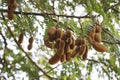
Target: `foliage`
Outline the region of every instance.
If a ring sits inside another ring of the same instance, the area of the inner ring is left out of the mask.
[[[118,0],[16,0],[19,6],[17,8],[14,13],[14,18],[13,20],[9,20],[7,16],[7,0],[2,0],[0,3],[0,73],[0,77],[2,80],[5,79],[12,79],[19,80],[28,78],[29,79],[36,79],[34,80],[43,79],[48,79],[53,80],[51,79],[60,80],[101,80],[105,79],[110,80],[120,80],[120,32],[119,34],[120,26],[120,5],[119,7],[120,1]],[[88,59],[85,61],[82,60],[80,56],[74,58],[71,62],[59,63],[55,65],[50,65],[48,62],[49,58],[54,55],[54,53],[53,49],[51,49],[47,48],[44,44],[44,39],[48,37],[47,34],[48,29],[52,26],[55,26],[57,23],[61,28],[65,30],[68,26],[73,32],[75,38],[79,37],[84,38],[89,46]],[[102,42],[107,46],[108,50],[108,52],[102,53],[95,51],[91,46],[88,41],[87,35],[95,23],[97,23],[101,24],[103,29],[102,36],[103,40]],[[28,39],[32,36],[34,37],[34,41],[32,50],[28,50],[27,48],[28,44]],[[24,39],[22,44],[21,45],[17,43],[18,38],[21,33],[24,33]],[[24,75],[19,75],[19,74],[23,74]]]

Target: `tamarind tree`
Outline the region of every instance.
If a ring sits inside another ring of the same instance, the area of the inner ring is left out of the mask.
[[[24,79],[37,80],[95,80],[120,80],[120,22],[120,0],[0,0],[0,80],[20,80]],[[100,29],[95,26],[99,25]]]

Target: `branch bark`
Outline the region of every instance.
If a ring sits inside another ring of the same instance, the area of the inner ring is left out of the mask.
[[[83,16],[79,16],[65,15],[52,13],[40,13],[30,12],[26,12],[14,11],[14,14],[29,15],[42,16],[51,16],[49,15],[54,16],[62,17],[73,18],[79,18],[77,19],[84,18],[92,18],[96,16],[91,16],[87,15]],[[0,12],[5,13],[7,13],[8,10],[6,9],[0,9]]]

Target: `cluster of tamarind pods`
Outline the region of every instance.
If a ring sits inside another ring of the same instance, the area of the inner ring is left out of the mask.
[[[101,43],[102,39],[101,35],[102,29],[101,25],[97,24],[96,25],[90,32],[88,36],[88,40],[95,50],[99,52],[106,52],[107,50],[106,46],[102,44]]]
[[[8,6],[8,17],[11,21],[14,17],[14,15],[13,15],[15,8],[16,10],[17,5],[17,1],[15,0],[7,0]]]
[[[60,61],[60,62],[71,61],[72,59],[73,58],[79,55],[81,56],[83,60],[86,60],[87,58],[88,53],[88,49],[89,49],[87,44],[86,44],[85,40],[81,38],[77,38],[75,41],[73,35],[72,37],[72,33],[71,31],[67,29],[68,30],[64,31],[60,28],[52,27],[48,30],[47,35],[48,35],[48,39],[44,40],[45,45],[50,48],[52,49],[53,47],[55,50],[55,55],[53,56],[49,59],[49,63],[52,65],[55,64]],[[89,33],[88,36],[88,40],[89,42],[96,51],[101,52],[106,52],[107,50],[106,46],[102,44],[101,43],[102,39],[101,35],[102,29],[101,25],[97,24],[96,25]],[[17,4],[16,0],[7,0],[8,6],[8,17],[11,21],[14,17],[14,15],[13,15],[15,8],[16,10]],[[33,46],[34,37],[30,37],[28,41],[29,43],[28,48],[27,46],[28,50],[31,50]],[[23,41],[24,35],[22,34],[19,35],[18,43],[21,44]]]
[[[72,32],[71,31],[67,29],[68,30],[64,31],[60,28],[52,27],[51,26],[47,33],[48,37],[48,38],[44,40],[45,45],[50,48],[55,50],[55,54],[49,59],[49,64],[53,65],[59,62],[60,60],[60,62],[71,61],[72,59],[73,58],[79,55],[81,56],[83,60],[86,60],[87,59],[88,51],[89,48],[88,45],[87,45],[85,40],[81,38],[77,38],[76,41],[72,35]],[[97,24],[89,33],[88,36],[88,40],[89,42],[96,51],[101,52],[106,52],[107,50],[106,46],[102,44],[101,45],[102,37],[101,35],[102,29],[101,25]]]
[[[55,64],[60,61],[60,62],[71,61],[72,59],[73,58],[79,55],[81,55],[83,60],[86,60],[87,58],[88,50],[88,46],[85,41],[85,40],[81,38],[77,38],[75,41],[71,31],[67,29],[68,30],[64,31],[60,28],[52,27],[51,26],[47,33],[48,37],[46,40],[44,40],[45,45],[50,48],[53,49],[55,49],[56,50],[54,55],[49,59],[49,63],[52,65]]]
[[[33,42],[34,40],[33,36],[31,36],[28,41],[29,43],[27,47],[29,51],[30,50],[31,50],[33,46]],[[18,40],[18,44],[22,44],[24,39],[24,34],[22,32],[19,36]]]

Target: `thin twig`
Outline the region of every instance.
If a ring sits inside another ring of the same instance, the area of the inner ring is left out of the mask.
[[[50,15],[53,16],[51,15],[56,16],[62,17],[73,18],[80,18],[78,19],[83,18],[93,18],[95,16],[84,15],[86,16],[78,16],[66,15],[59,14],[51,13],[40,13],[30,12],[26,12],[14,11],[14,14],[29,15],[42,16],[46,16]],[[7,13],[8,10],[6,9],[0,9],[0,13],[1,12]]]
[[[8,25],[6,24],[8,30],[13,38],[17,45],[25,54],[30,61],[42,72],[44,72],[42,73],[50,79],[54,79],[52,77],[48,75],[45,71],[34,62],[28,54],[21,46],[15,38],[13,33]],[[4,15],[2,14],[4,21],[6,21]]]
[[[59,66],[63,64],[58,64],[58,65],[46,72],[47,73],[49,73],[55,69]],[[39,75],[39,77],[43,76],[44,75]]]
[[[103,28],[101,29],[110,36],[110,37],[115,39],[115,38],[112,34],[105,30],[107,29]]]
[[[84,33],[82,24],[81,23],[80,18],[79,21],[78,20],[80,27],[81,30],[83,34]]]
[[[57,66],[53,68],[46,72],[47,73],[48,73],[55,69],[59,66],[63,64],[58,64]]]
[[[0,30],[0,35],[1,35],[4,41],[5,47],[6,49],[7,45],[7,42],[5,37]]]
[[[102,70],[105,72],[108,77],[108,78],[112,78],[111,77],[107,71],[102,67]]]
[[[55,0],[50,1],[52,2],[53,13],[55,13]]]
[[[111,42],[103,40],[102,42],[110,44],[120,44],[117,42]]]
[[[113,39],[115,39],[116,42],[114,42],[102,41],[103,42],[111,44],[116,44],[120,45],[120,40],[115,38],[112,34],[105,30],[105,28],[102,28],[102,30],[106,33]]]
[[[7,42],[5,37],[0,30],[0,35],[1,35],[4,41],[5,47],[4,45],[3,53],[4,51],[3,56],[2,60],[1,58],[2,61],[2,62],[1,62],[3,67],[2,67],[1,71],[2,69],[1,74],[3,72],[5,65],[6,61],[5,56],[6,51],[5,53],[7,46]],[[3,61],[4,60],[4,63]]]

